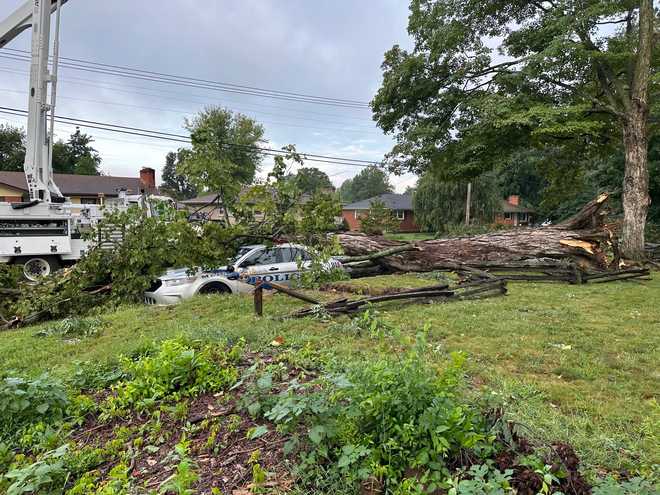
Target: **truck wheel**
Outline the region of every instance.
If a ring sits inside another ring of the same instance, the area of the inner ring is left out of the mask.
[[[51,256],[43,256],[39,257],[22,258],[14,262],[23,265],[23,274],[26,279],[32,282],[36,282],[41,278],[49,275],[59,269],[60,265],[58,258]]]
[[[222,283],[218,282],[212,282],[205,285],[199,289],[198,294],[226,294],[231,293],[230,288],[226,285]]]

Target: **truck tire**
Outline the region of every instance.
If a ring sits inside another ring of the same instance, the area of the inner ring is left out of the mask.
[[[228,286],[223,283],[219,282],[211,282],[201,287],[198,291],[198,294],[206,294],[204,295],[213,294],[231,294],[231,290]]]
[[[23,265],[23,274],[24,278],[31,282],[37,282],[40,278],[52,274],[60,268],[60,260],[54,256],[30,256],[26,257],[13,259],[13,263]]]

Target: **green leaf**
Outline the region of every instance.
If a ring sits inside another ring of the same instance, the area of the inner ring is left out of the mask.
[[[247,439],[252,440],[259,438],[264,435],[269,431],[268,427],[265,425],[261,425],[256,427],[255,427],[248,430],[246,436]]]
[[[308,435],[311,441],[316,444],[320,444],[322,440],[326,433],[325,427],[321,425],[316,425],[310,429]]]

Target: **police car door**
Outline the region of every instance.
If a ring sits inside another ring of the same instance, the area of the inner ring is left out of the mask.
[[[300,277],[300,270],[305,268],[304,264],[305,258],[300,254],[307,254],[302,252],[296,247],[283,246],[278,248],[280,254],[277,258],[281,260],[279,275],[280,274],[279,283],[286,285],[290,285],[295,279]],[[301,261],[301,266],[298,265],[298,261],[299,257]]]
[[[247,259],[241,263],[241,267],[246,269],[247,282],[253,285],[262,280],[267,281],[278,282],[280,277],[277,272],[280,272],[280,263],[278,263],[278,252],[277,248],[264,248],[254,253]]]

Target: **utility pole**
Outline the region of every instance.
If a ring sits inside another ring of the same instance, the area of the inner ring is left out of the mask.
[[[465,209],[465,222],[466,226],[470,226],[470,216],[471,202],[472,184],[470,181],[467,186],[466,211]]]

